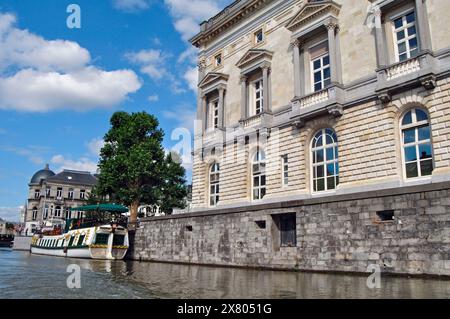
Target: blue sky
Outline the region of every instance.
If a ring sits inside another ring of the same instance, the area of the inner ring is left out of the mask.
[[[164,145],[168,150],[179,141],[171,140],[171,132],[178,127],[192,129],[195,110],[196,50],[186,41],[198,31],[198,23],[213,15],[230,2],[226,0],[52,0],[2,0],[0,4],[0,217],[15,221],[19,208],[26,201],[29,178],[47,162],[56,173],[64,168],[95,171],[103,136],[108,129],[110,115],[117,110],[132,112],[144,110],[157,116],[166,134]],[[68,15],[66,7],[73,2],[81,7],[81,29],[68,29],[66,22]],[[189,162],[184,164],[189,170]]]

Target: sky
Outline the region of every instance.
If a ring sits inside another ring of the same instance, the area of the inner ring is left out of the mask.
[[[57,173],[64,169],[72,169],[95,172],[104,135],[108,130],[110,117],[116,111],[134,112],[145,111],[155,115],[165,132],[164,147],[168,150],[179,147],[181,135],[193,130],[196,106],[197,52],[187,41],[200,30],[198,24],[214,15],[232,1],[228,0],[25,0],[1,0],[0,5],[0,218],[17,222],[19,210],[26,202],[29,181],[32,175],[48,163],[51,169]],[[80,10],[80,28],[70,28],[74,11],[68,9],[69,4],[76,4]],[[184,164],[187,170],[187,179],[191,178],[190,159],[186,157]]]

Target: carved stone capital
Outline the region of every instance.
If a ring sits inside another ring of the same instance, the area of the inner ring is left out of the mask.
[[[240,78],[240,82],[241,84],[247,82],[247,76],[245,75],[241,75]]]
[[[206,69],[206,60],[207,59],[203,58],[199,60],[198,65],[198,69],[201,71],[205,69]]]
[[[329,30],[339,30],[339,25],[336,21],[332,20],[325,22],[325,27]]]
[[[301,45],[301,43],[299,39],[297,38],[293,39],[292,39],[290,43],[292,47],[298,47],[298,49]]]

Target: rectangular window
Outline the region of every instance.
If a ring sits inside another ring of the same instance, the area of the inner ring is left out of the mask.
[[[125,242],[125,235],[114,235],[113,240],[113,246],[123,246]]]
[[[108,242],[109,234],[107,234],[97,233],[96,235],[95,244],[100,245],[104,245],[108,244]]]
[[[264,30],[260,29],[254,33],[254,38],[255,44],[257,44],[263,42],[264,38],[263,31]]]
[[[410,58],[417,56],[418,52],[418,39],[417,34],[415,13],[416,12],[412,11],[399,17],[394,19],[393,22],[394,35],[396,56],[398,62],[404,61]]]
[[[80,235],[80,237],[79,237],[77,245],[80,246],[82,246],[83,242],[85,238],[85,235]]]
[[[222,65],[222,56],[223,55],[219,54],[215,56],[215,66],[217,67]]]
[[[47,189],[46,190],[46,196],[48,199],[51,195],[51,189],[49,188]]]
[[[62,197],[62,188],[58,187],[60,188],[57,188],[57,195],[56,195],[58,199],[61,199]]]
[[[210,117],[213,129],[214,128],[218,128],[219,122],[219,101],[217,100],[215,100],[210,103],[210,107],[211,117]]]
[[[85,199],[85,190],[80,190],[80,199]]]
[[[47,206],[46,208],[45,206],[44,211],[43,219],[47,219],[48,217],[48,213],[49,211]]]
[[[40,191],[41,190],[37,189],[36,188],[34,196],[36,200],[37,199],[40,197]]]
[[[311,61],[312,75],[313,91],[315,92],[320,91],[324,89],[331,84],[331,79],[330,60],[328,52],[326,54],[319,57]]]
[[[284,247],[295,247],[296,245],[296,215],[294,214],[283,214],[279,216],[280,218],[280,234],[281,246]]]
[[[71,236],[68,244],[68,247],[72,246],[75,238],[75,236]]]
[[[263,112],[264,103],[263,98],[263,81],[262,79],[258,79],[252,83],[253,90],[254,96],[254,114],[257,115]]]
[[[74,191],[71,187],[68,192],[68,197],[69,199],[73,199],[74,193]]]
[[[282,174],[283,186],[287,186],[289,182],[289,170],[288,159],[288,155],[284,155],[281,157],[282,163]]]

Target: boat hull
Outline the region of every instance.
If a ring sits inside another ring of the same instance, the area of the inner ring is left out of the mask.
[[[128,247],[128,234],[127,230],[123,228],[119,229],[114,229],[109,225],[74,230],[62,235],[53,236],[37,235],[33,236],[31,246],[31,253],[34,254],[59,257],[80,258],[94,259],[113,260],[120,260],[125,257]]]

